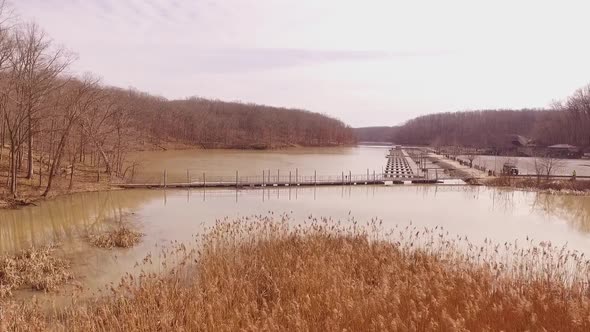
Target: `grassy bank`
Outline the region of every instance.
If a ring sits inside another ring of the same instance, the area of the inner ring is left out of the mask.
[[[295,226],[284,216],[279,220],[260,216],[233,221],[222,221],[197,240],[193,250],[181,244],[165,251],[158,257],[147,257],[143,263],[160,265],[159,272],[125,277],[119,286],[113,286],[95,300],[48,313],[34,303],[2,303],[0,330],[141,331],[181,330],[192,331],[208,330],[223,331],[248,330],[462,330],[521,330],[584,331],[590,329],[590,299],[588,291],[588,262],[578,253],[552,247],[550,243],[497,245],[487,242],[482,246],[476,246],[461,238],[452,238],[442,229],[397,228],[386,234],[380,231],[377,222],[362,227],[355,223],[348,227],[326,220],[310,220],[302,226]]]

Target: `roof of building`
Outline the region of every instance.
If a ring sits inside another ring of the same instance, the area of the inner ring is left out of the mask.
[[[576,149],[577,147],[572,145],[566,144],[556,144],[548,147],[548,148],[557,149]]]
[[[512,144],[520,146],[530,146],[534,145],[534,141],[530,138],[521,135],[513,134],[515,135],[510,135],[510,137]]]

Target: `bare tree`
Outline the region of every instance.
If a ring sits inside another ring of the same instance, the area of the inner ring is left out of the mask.
[[[568,128],[572,136],[571,142],[575,144],[586,145],[590,145],[590,84],[575,91],[573,95],[566,100],[564,108],[568,114],[571,124]]]
[[[473,166],[473,162],[477,157],[477,155],[474,149],[470,149],[466,155],[467,159],[468,159],[470,164],[469,166],[472,168]]]
[[[33,139],[38,130],[37,124],[40,119],[40,112],[46,104],[44,102],[50,92],[60,87],[58,80],[59,75],[68,67],[72,59],[63,48],[53,49],[51,42],[37,24],[32,23],[16,30],[14,37],[14,54],[12,58],[12,76],[14,87],[15,111],[26,115],[26,123],[22,131],[25,135],[27,148],[27,179],[33,178]]]
[[[56,136],[56,147],[50,159],[52,160],[48,177],[48,184],[42,196],[47,196],[52,188],[53,180],[59,168],[64,150],[73,127],[79,120],[82,115],[90,110],[98,98],[99,91],[97,79],[88,77],[81,81],[72,81],[68,83],[56,97],[55,111],[62,110],[64,112],[55,112],[62,118],[58,122],[62,125],[55,130],[59,133]]]
[[[544,176],[547,180],[565,166],[565,162],[561,159],[553,157],[549,154],[544,155],[540,156],[534,158],[533,162],[535,173],[537,176],[537,182],[540,182],[541,177]]]

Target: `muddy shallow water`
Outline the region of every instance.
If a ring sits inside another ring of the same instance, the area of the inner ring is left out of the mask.
[[[353,217],[361,223],[375,218],[382,219],[385,230],[396,224],[405,225],[411,223],[419,227],[444,226],[451,234],[464,235],[474,242],[480,242],[487,238],[500,242],[531,237],[539,241],[550,241],[557,245],[568,244],[569,248],[590,253],[590,197],[547,194],[487,188],[483,187],[411,185],[383,186],[360,185],[349,187],[326,187],[251,189],[241,190],[133,190],[76,194],[41,203],[35,207],[0,211],[0,252],[10,252],[30,246],[58,242],[62,243],[62,249],[72,258],[74,269],[84,287],[95,288],[117,280],[126,272],[133,271],[135,264],[149,253],[157,253],[160,247],[174,241],[192,241],[193,235],[200,232],[219,218],[267,214],[270,210],[276,214],[290,213],[297,222],[309,216],[328,216],[345,222]],[[141,244],[131,249],[117,250],[96,249],[89,246],[84,237],[87,231],[101,229],[123,220],[136,224],[145,235]]]
[[[193,181],[201,181],[204,173],[206,178],[210,180],[219,177],[227,177],[234,180],[236,171],[242,176],[262,176],[263,172],[270,172],[270,176],[287,176],[290,171],[294,177],[296,172],[301,176],[330,176],[341,175],[341,172],[364,175],[367,171],[381,173],[386,163],[386,155],[389,147],[381,146],[361,146],[355,147],[320,148],[297,148],[259,151],[253,150],[196,150],[150,151],[134,153],[127,158],[129,163],[136,161],[137,165],[133,170],[133,182],[140,183],[160,183],[163,179],[164,171],[166,171],[168,183],[179,182],[187,182],[187,176]]]

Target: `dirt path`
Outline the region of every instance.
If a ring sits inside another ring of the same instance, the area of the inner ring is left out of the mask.
[[[457,161],[452,160],[444,157],[444,156],[432,153],[428,153],[428,158],[430,158],[442,167],[455,170],[463,177],[470,178],[484,178],[489,176],[486,172],[467,166],[462,165]]]

